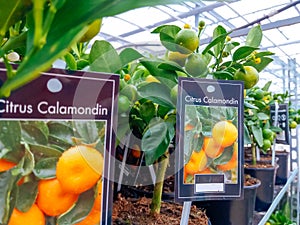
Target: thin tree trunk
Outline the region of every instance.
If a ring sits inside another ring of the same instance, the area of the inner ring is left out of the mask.
[[[256,154],[256,146],[253,142],[251,145],[252,157],[252,164],[255,165],[256,165],[257,161]]]
[[[153,194],[151,206],[151,214],[155,216],[156,215],[160,214],[161,202],[162,196],[163,186],[165,175],[166,170],[169,163],[169,154],[162,156],[161,160],[159,164],[158,171],[156,177],[156,181]]]

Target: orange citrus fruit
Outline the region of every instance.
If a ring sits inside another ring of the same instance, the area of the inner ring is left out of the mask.
[[[10,169],[14,167],[15,165],[16,167],[16,164],[12,162],[8,161],[4,159],[0,159],[0,172],[9,170]]]
[[[139,146],[136,144],[134,144],[131,150],[131,153],[134,158],[140,158],[141,154],[141,150]]]
[[[211,168],[208,167],[203,170],[198,173],[200,174],[211,174],[212,172]]]
[[[238,131],[235,125],[230,121],[218,121],[214,126],[212,130],[212,137],[217,144],[224,148],[229,146],[233,144],[236,140],[238,136]]]
[[[237,166],[238,149],[238,145],[235,141],[233,148],[233,154],[231,158],[227,163],[223,164],[217,165],[217,167],[219,170],[226,171],[236,168]]]
[[[16,166],[17,164],[13,162],[8,161],[4,159],[0,159],[0,172],[6,171]],[[24,182],[24,178],[23,178],[19,180],[18,185],[20,185]]]
[[[191,29],[181,29],[175,36],[175,42],[177,51],[183,54],[188,54],[196,50],[199,45],[199,39],[196,32]]]
[[[44,225],[46,224],[45,217],[43,213],[38,207],[36,204],[33,204],[31,208],[26,212],[22,212],[14,208],[8,224],[9,225]],[[59,202],[56,203],[59,204]]]
[[[78,194],[88,190],[94,186],[101,177],[103,170],[104,160],[102,155],[99,151],[94,148],[84,145],[77,145],[79,146],[74,146],[65,151],[60,157],[57,163],[56,174],[57,178],[61,185],[64,191]]]
[[[189,123],[185,125],[185,129],[183,130],[188,131],[189,131],[194,129],[194,125],[193,125]]]
[[[43,212],[49,216],[57,216],[67,211],[76,201],[78,197],[78,195],[77,194],[69,193],[63,191],[61,185],[57,179],[50,179],[48,180],[43,180],[39,181],[38,188],[38,196],[36,202],[38,206]]]
[[[207,157],[204,151],[202,150],[198,152],[194,151],[192,153],[189,162],[185,165],[185,169],[187,174],[192,174],[192,175],[202,171],[207,167]]]
[[[225,150],[220,145],[216,143],[212,137],[204,137],[203,148],[204,151],[208,157],[213,158],[217,157]]]
[[[184,169],[183,172],[183,178],[184,182],[186,182],[187,176],[188,175],[186,171],[186,169]]]
[[[125,74],[124,76],[124,80],[127,81],[129,81],[131,79],[131,75],[129,74]]]

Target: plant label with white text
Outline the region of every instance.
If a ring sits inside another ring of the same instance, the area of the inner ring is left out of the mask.
[[[176,138],[177,142],[176,157],[176,176],[175,195],[177,201],[195,201],[213,199],[229,199],[240,198],[243,193],[243,166],[242,168],[243,150],[243,83],[239,81],[226,81],[192,78],[184,78],[180,77],[178,86],[177,113],[177,133]]]
[[[17,165],[12,169],[0,174],[0,186],[6,188],[1,188],[0,199],[8,199],[3,203],[8,214],[0,216],[10,218],[10,212],[15,208],[27,211],[35,204],[45,216],[47,224],[73,224],[85,220],[94,221],[93,224],[111,224],[113,195],[112,191],[114,168],[115,134],[117,114],[117,104],[119,85],[119,75],[52,69],[50,71],[42,73],[40,77],[26,85],[12,92],[9,98],[0,98],[0,148],[1,159]],[[6,69],[2,66],[0,70],[0,83],[6,79]],[[48,189],[48,194],[43,191]],[[15,191],[18,186],[19,191]]]

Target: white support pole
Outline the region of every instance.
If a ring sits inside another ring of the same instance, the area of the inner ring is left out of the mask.
[[[180,225],[188,225],[188,223],[190,212],[192,202],[191,201],[188,201],[184,202],[182,214],[181,219]]]

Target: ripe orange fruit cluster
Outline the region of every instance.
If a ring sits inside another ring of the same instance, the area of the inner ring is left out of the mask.
[[[218,144],[223,148],[231,146],[236,140],[238,136],[238,131],[235,125],[230,121],[218,121],[214,126],[212,130],[212,137],[217,144]]]
[[[14,208],[11,216],[8,225],[23,225],[28,224],[41,225],[45,225],[46,223],[45,215],[44,214],[39,208],[36,204],[33,204],[31,208],[26,212],[22,212],[15,208]]]
[[[233,152],[232,156],[230,160],[224,164],[217,165],[218,170],[226,171],[229,170],[236,168],[237,164],[238,148],[238,143],[236,142],[238,135],[238,131],[235,125],[230,121],[218,121],[214,126],[212,130],[212,137],[216,143],[224,149],[225,148],[232,146],[233,148]]]
[[[218,170],[225,171],[231,170],[237,167],[238,150],[238,145],[236,141],[233,145],[233,153],[231,158],[227,163],[223,164],[221,164],[217,165]]]
[[[190,158],[189,162],[185,165],[185,173],[193,175],[199,173],[205,169],[206,169],[207,165],[207,157],[204,151],[202,150],[198,151],[200,152],[193,151]]]
[[[215,141],[212,137],[204,137],[203,147],[202,145],[202,147],[207,156],[211,158],[215,158],[221,155],[224,150],[224,147],[221,147],[221,145]]]
[[[238,136],[238,131],[235,125],[231,121],[223,120],[225,121],[220,121],[215,124],[212,128],[212,136],[210,137],[208,136],[204,137],[203,142],[202,148],[199,152],[195,151],[192,152],[189,162],[184,166],[184,172],[185,178],[188,174],[191,175],[203,173],[210,173],[211,171],[208,164],[209,158],[214,159],[222,155],[225,148],[232,146],[233,150],[232,158],[226,163],[221,165],[217,165],[217,169],[224,171],[234,169],[237,165],[238,145],[236,141]],[[188,124],[185,128],[185,132],[186,131],[193,129],[192,125]]]
[[[102,154],[97,150],[89,146],[83,145],[79,145],[70,148],[63,152],[57,163],[56,170],[56,178],[40,180],[38,184],[38,193],[36,201],[27,212],[22,212],[15,208],[13,211],[8,225],[22,225],[27,224],[42,225],[46,224],[46,216],[56,217],[68,211],[76,202],[80,194],[92,188],[97,184],[97,190],[93,206],[89,214],[81,221],[76,225],[94,225],[100,223],[102,186],[102,175],[104,162]]]
[[[0,172],[6,171],[10,169],[11,169],[17,165],[16,163],[8,161],[4,159],[0,159]],[[24,178],[22,178],[18,181],[18,185],[20,185],[24,182]]]

